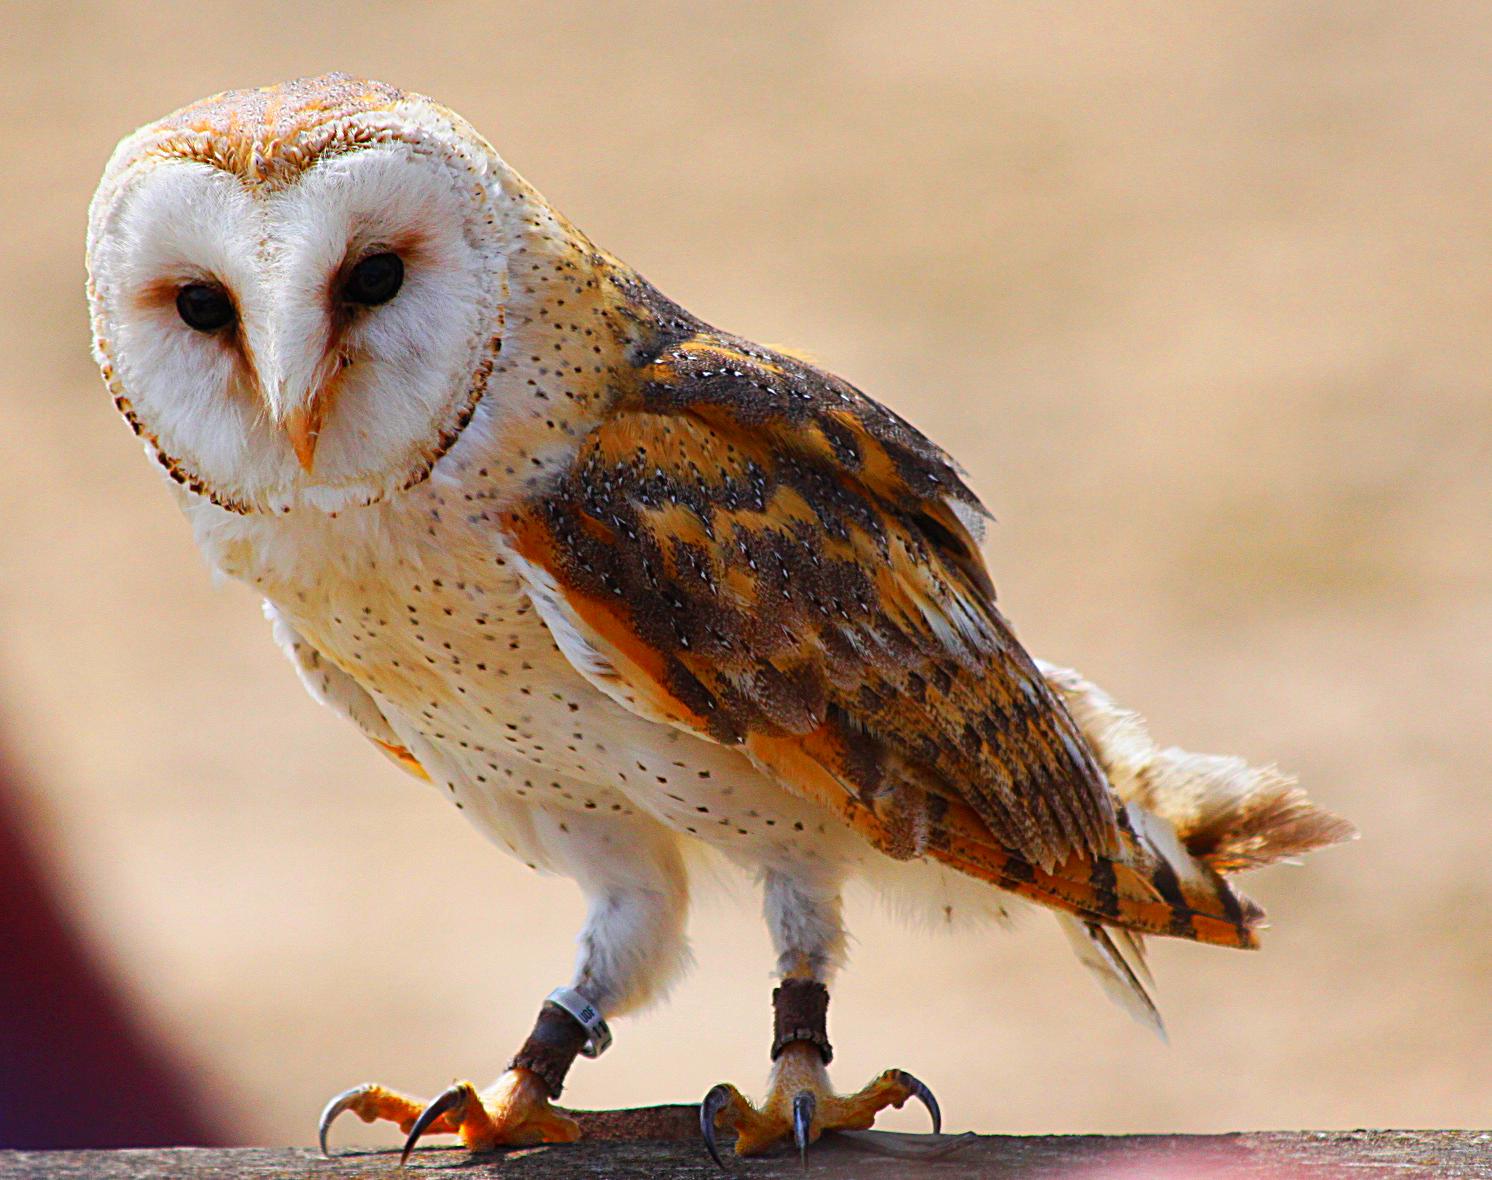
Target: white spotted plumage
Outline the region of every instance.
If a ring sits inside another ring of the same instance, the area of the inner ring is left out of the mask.
[[[684,323],[684,317],[563,220],[460,118],[422,97],[337,75],[206,99],[126,138],[113,157],[91,208],[88,263],[97,355],[116,403],[164,470],[212,567],[262,593],[277,638],[312,693],[433,783],[495,842],[534,867],[575,877],[591,901],[572,983],[610,1018],[660,997],[687,962],[685,844],[700,840],[760,874],[781,971],[827,980],[844,956],[839,891],[851,874],[881,886],[898,910],[932,918],[1003,917],[1016,898],[927,858],[895,859],[732,745],[702,732],[629,666],[625,637],[600,641],[580,597],[514,543],[516,507],[541,503],[587,435],[637,378],[638,322]],[[991,606],[932,580],[914,598],[928,632],[971,668],[1000,642]],[[1146,753],[1112,727],[1112,706],[1072,674],[1046,669],[1101,763],[1143,779]],[[1067,919],[1085,960],[1147,1021],[1154,1015],[1143,985],[1114,947]],[[234,322],[217,332],[189,327],[174,301],[185,285],[204,284],[232,299]],[[347,275],[374,256],[401,258],[404,285],[378,303],[350,301]],[[1138,822],[1183,874],[1195,867],[1167,820],[1146,812]],[[938,536],[978,535],[978,507],[950,495]],[[855,435],[824,435],[852,460],[864,457]],[[1229,762],[1229,798],[1254,789]],[[1091,764],[1090,754],[1063,731],[1071,760]],[[649,510],[683,511],[676,497]]]

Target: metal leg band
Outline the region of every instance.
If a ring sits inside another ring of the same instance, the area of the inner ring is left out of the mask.
[[[587,1039],[580,1053],[589,1058],[599,1057],[612,1043],[612,1034],[598,1007],[592,1003],[580,992],[570,987],[561,987],[555,989],[547,998],[547,1002],[561,1008],[576,1020],[586,1031]]]

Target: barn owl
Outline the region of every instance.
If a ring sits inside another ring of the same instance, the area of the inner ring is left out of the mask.
[[[847,1097],[829,1086],[828,987],[846,954],[840,891],[854,877],[929,915],[1001,918],[1026,901],[1053,910],[1085,966],[1139,1019],[1159,1027],[1142,955],[1146,934],[1250,949],[1263,915],[1225,876],[1343,839],[1352,832],[1275,771],[1154,745],[1141,722],[1075,673],[1031,659],[999,611],[979,547],[986,513],[952,459],[900,417],[818,366],[709,327],[590,241],[529,186],[466,121],[425,97],[339,74],[207,97],[123,139],[91,203],[87,264],[96,356],[115,404],[161,470],[212,567],[260,592],[274,635],[310,692],[532,868],[574,877],[589,901],[573,974],[543,1002],[532,1032],[493,1087],[459,1083],[427,1103],[370,1083],[334,1098],[320,1128],[344,1111],[399,1124],[407,1152],[424,1133],[455,1133],[473,1149],[575,1139],[578,1126],[553,1104],[576,1057],[605,1051],[612,1022],[661,997],[686,965],[687,849],[703,843],[757,875],[777,959],[770,1083],[760,1104],[721,1083],[700,1104],[702,1134],[716,1160],[724,1134],[742,1155],[872,1124],[879,1110],[917,1098],[940,1121],[931,1091],[908,1072],[891,1069]]]

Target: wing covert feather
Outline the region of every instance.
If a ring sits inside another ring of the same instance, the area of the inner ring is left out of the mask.
[[[704,333],[675,344],[641,370],[637,385],[584,440],[558,482],[523,502],[505,518],[510,541],[530,567],[531,592],[552,629],[569,629],[567,655],[606,692],[646,715],[739,747],[788,789],[820,799],[837,791],[874,822],[876,843],[897,856],[924,853],[950,807],[970,809],[995,844],[1046,870],[1075,853],[1106,855],[1118,839],[1109,787],[1074,722],[1002,619],[975,538],[984,511],[946,455],[909,425],[844,382],[805,363],[729,338]],[[580,635],[592,655],[571,653]]]

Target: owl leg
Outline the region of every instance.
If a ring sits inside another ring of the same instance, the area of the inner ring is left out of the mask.
[[[886,1106],[900,1107],[911,1097],[927,1106],[937,1133],[942,1116],[928,1087],[903,1070],[887,1070],[855,1094],[840,1096],[831,1089],[826,1068],[833,1055],[827,1035],[828,982],[843,956],[844,941],[838,883],[770,870],[765,875],[765,910],[779,956],[778,970],[783,982],[773,991],[774,1019],[773,1063],[767,1096],[759,1106],[751,1104],[734,1086],[723,1083],[712,1088],[700,1106],[701,1129],[710,1155],[723,1166],[716,1138],[720,1130],[734,1131],[737,1155],[759,1154],[791,1137],[801,1153],[826,1130],[867,1130]]]
[[[355,1087],[331,1100],[320,1121],[320,1143],[325,1154],[330,1123],[348,1110],[367,1122],[382,1120],[396,1123],[405,1134],[404,1159],[425,1134],[455,1134],[473,1151],[579,1139],[580,1125],[550,1103],[559,1097],[568,1071],[578,1055],[597,1056],[611,1041],[603,1018],[629,1014],[657,997],[689,960],[683,936],[688,884],[673,835],[650,821],[599,820],[569,812],[553,822],[560,839],[549,851],[548,863],[579,880],[589,902],[571,985],[555,991],[542,1007],[532,1032],[503,1075],[488,1089],[480,1092],[469,1082],[457,1082],[427,1104],[373,1083]],[[539,816],[537,837],[546,838],[545,817]]]

